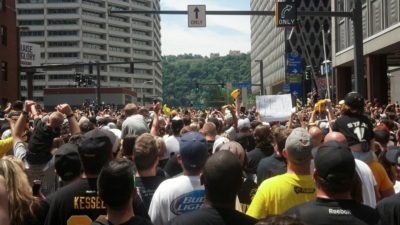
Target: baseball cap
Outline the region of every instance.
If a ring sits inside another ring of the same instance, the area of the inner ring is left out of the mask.
[[[66,143],[61,146],[60,147],[56,152],[54,157],[55,159],[55,168],[57,172],[57,173],[62,179],[63,180],[69,180],[79,175],[81,171],[81,164],[79,155],[78,150],[78,145],[70,143]]]
[[[400,148],[396,146],[391,146],[386,153],[385,156],[388,161],[394,164],[400,165]]]
[[[353,108],[360,108],[364,107],[365,101],[364,103],[364,99],[362,95],[356,92],[350,92],[345,96],[344,101],[344,103],[350,107]]]
[[[355,169],[355,161],[351,151],[348,146],[337,141],[330,141],[325,143],[319,147],[314,159],[315,167],[318,176],[330,182],[341,182],[344,180],[352,179],[354,175]]]
[[[92,160],[104,164],[108,158],[112,150],[112,143],[107,133],[102,130],[98,128],[96,128],[84,134],[78,147],[79,154],[82,160]]]
[[[295,163],[303,163],[311,159],[311,151],[313,146],[312,145],[311,138],[307,131],[303,128],[295,128],[291,133],[286,140],[285,145],[285,149],[288,154],[291,161]]]
[[[197,132],[188,132],[183,135],[180,140],[180,153],[184,166],[188,168],[202,168],[204,165],[208,157],[208,153],[206,141],[204,136],[201,134]]]

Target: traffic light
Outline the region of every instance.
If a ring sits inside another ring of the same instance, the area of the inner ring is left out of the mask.
[[[132,73],[133,75],[134,71],[134,64],[132,61],[130,64],[130,73]]]
[[[196,92],[199,92],[199,83],[196,82],[195,84],[195,88]]]

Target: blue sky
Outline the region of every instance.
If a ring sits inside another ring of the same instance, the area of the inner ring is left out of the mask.
[[[218,15],[207,16],[207,28],[188,28],[188,22],[187,15],[161,15],[161,27],[162,55],[175,55],[187,53],[198,54],[208,57],[210,53],[220,53],[220,55],[225,55],[229,53],[229,50],[239,50],[242,52],[250,52],[250,16],[216,16]],[[250,10],[250,0],[161,0],[161,10],[187,10],[187,5],[201,5],[205,4],[207,10]]]

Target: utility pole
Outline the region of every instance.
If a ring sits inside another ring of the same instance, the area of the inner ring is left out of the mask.
[[[353,18],[354,40],[354,67],[355,83],[355,87],[356,91],[365,97],[367,95],[366,91],[366,87],[364,77],[364,66],[363,39],[362,16],[362,4],[361,0],[354,0]]]
[[[97,80],[96,84],[97,88],[96,87],[97,102],[99,108],[101,104],[101,89],[100,91],[101,86],[101,82],[100,69],[100,65],[98,61],[96,61],[97,76]]]

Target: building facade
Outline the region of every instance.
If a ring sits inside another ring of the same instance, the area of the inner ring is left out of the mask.
[[[22,41],[41,45],[41,65],[102,62],[157,61],[161,61],[161,49],[160,16],[156,14],[109,14],[107,10],[160,10],[160,0],[17,0],[18,25],[22,28],[21,35]],[[145,103],[149,103],[153,98],[162,96],[162,85],[161,62],[135,63],[133,73],[129,63],[121,65],[106,65],[100,67],[101,81],[101,87],[114,87],[129,88],[139,94],[138,103],[144,95]],[[36,101],[43,102],[43,89],[48,88],[60,88],[73,87],[77,85],[75,81],[76,73],[80,73],[95,80],[96,66],[91,72],[88,66],[71,69],[42,70],[35,73],[33,81],[33,96]],[[23,96],[27,96],[27,87],[26,76],[22,76],[21,90]],[[96,82],[91,82],[93,86]]]
[[[6,102],[16,100],[18,96],[17,93],[18,88],[17,84],[18,58],[17,52],[18,46],[17,28],[16,23],[15,4],[15,0],[0,0],[0,97],[1,105],[5,105]]]
[[[398,89],[400,82],[399,76],[400,58],[400,2],[397,0],[360,0],[362,3],[362,25],[363,31],[364,73],[365,71],[364,81],[366,84],[367,93],[362,93],[370,100],[378,99],[382,103],[386,103],[389,99],[393,102],[400,101],[400,97]],[[336,39],[332,44],[333,52],[332,56],[336,82],[336,90],[340,100],[346,93],[354,89],[353,59],[354,59],[353,51],[354,35],[352,21],[350,18],[338,18],[333,21],[332,38]],[[338,0],[332,2],[332,8],[338,11],[350,11],[353,9],[355,0]]]
[[[331,18],[325,17],[299,17],[299,24],[290,37],[290,42],[288,39],[291,32],[291,28],[279,28],[275,27],[275,21],[274,17],[260,16],[251,16],[251,75],[253,84],[260,84],[260,67],[259,60],[263,61],[264,94],[274,94],[284,92],[284,84],[289,82],[287,71],[287,55],[294,50],[303,58],[303,71],[304,71],[307,65],[317,69],[324,60],[322,31],[328,32]],[[330,0],[296,0],[297,11],[330,11]],[[251,11],[275,11],[275,1],[251,0]],[[326,37],[326,50],[328,55],[331,53],[330,46],[331,39]],[[260,86],[253,86],[252,91],[255,94],[260,94]],[[304,76],[302,72],[299,76]],[[306,50],[309,56],[307,57]]]

